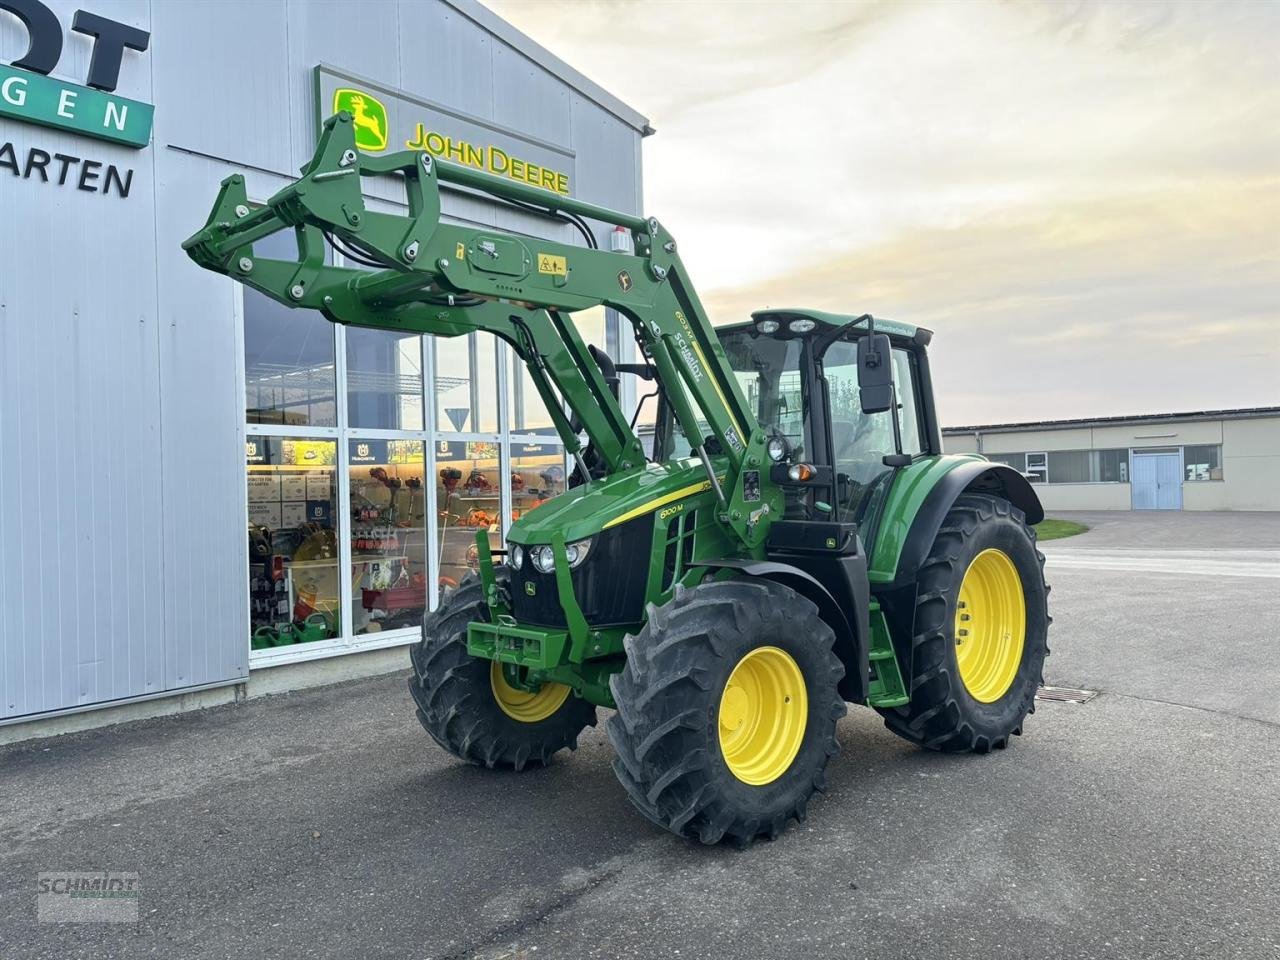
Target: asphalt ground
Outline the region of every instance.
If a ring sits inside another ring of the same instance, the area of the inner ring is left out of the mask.
[[[0,958],[150,957],[539,958],[621,957],[748,958],[1019,958],[1280,958],[1280,514],[1079,516],[1095,526],[1088,534],[1045,545],[1053,590],[1049,683],[1101,691],[1089,704],[1043,702],[1009,749],[982,757],[923,753],[890,734],[871,711],[854,707],[838,729],[842,750],[829,769],[830,788],[803,825],[746,850],[695,847],[654,829],[628,805],[609,768],[611,752],[601,728],[587,732],[578,751],[544,770],[515,775],[478,771],[443,754],[418,728],[400,675],[0,748]],[[39,923],[36,919],[36,873],[80,869],[135,871],[141,876],[138,924]]]

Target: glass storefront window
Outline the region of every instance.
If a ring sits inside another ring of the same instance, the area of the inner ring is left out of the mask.
[[[452,338],[439,338],[435,341],[436,367],[435,401],[437,430],[443,433],[492,433],[498,430],[498,394],[496,340],[492,335],[471,334]]]
[[[253,650],[318,641],[336,636],[340,629],[341,597],[338,574],[336,441],[255,436],[246,441],[248,504],[250,640]]]
[[[404,335],[397,332],[349,327],[346,332],[348,422],[351,427],[367,429],[397,429],[418,431],[424,429],[423,404],[422,346],[421,335]]]
[[[292,426],[335,426],[337,422],[334,326],[316,311],[290,309],[249,288],[244,289],[243,308],[246,420],[250,423],[282,424]],[[296,242],[291,232],[264,238],[255,246],[256,256],[291,260],[296,257]]]
[[[517,520],[525,513],[566,490],[565,451],[560,444],[512,441],[511,446],[511,520]]]
[[[511,363],[511,373],[509,377],[510,395],[508,407],[510,431],[516,433],[533,433],[556,437],[556,431],[546,407],[529,373],[527,365],[515,354],[514,350],[508,350]]]
[[[508,351],[510,362],[508,410],[508,428],[511,433],[531,433],[555,438],[557,434],[551,419],[524,362],[512,351]],[[607,314],[602,306],[572,313],[572,321],[584,343],[607,351]],[[552,384],[553,392],[557,388]]]
[[[424,442],[419,439],[353,439],[348,441],[351,556],[352,565],[351,596],[354,634],[364,634],[420,625],[426,606],[428,574],[426,535],[426,507]]]
[[[439,582],[441,594],[457,586],[467,572],[478,568],[477,531],[486,531],[491,549],[501,549],[500,451],[497,442],[481,441],[443,440],[436,443],[436,491],[439,562]]]

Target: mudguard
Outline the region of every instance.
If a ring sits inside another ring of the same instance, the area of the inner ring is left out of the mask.
[[[837,688],[847,702],[865,703],[869,685],[869,612],[870,598],[865,557],[860,549],[856,553],[839,557],[787,557],[795,560],[796,564],[771,560],[757,560],[730,558],[700,561],[692,565],[716,569],[734,569],[751,576],[782,583],[809,599],[817,606],[821,617],[832,629],[836,637],[833,649],[845,668],[845,675]],[[797,565],[811,560],[816,572],[823,574],[823,579]]]
[[[950,455],[920,461],[905,469],[895,481],[876,525],[869,575],[873,583],[898,585],[914,581],[916,572],[928,553],[947,513],[960,495],[967,492],[984,493],[1005,498],[1025,514],[1028,523],[1034,524],[1043,519],[1043,509],[1033,488],[1024,476],[1009,466],[970,455]]]
[[[916,576],[954,502],[964,493],[981,493],[1004,498],[1023,512],[1029,524],[1042,521],[1045,512],[1035,491],[1027,479],[1012,467],[970,455],[953,455],[920,461],[905,470],[895,483],[879,520],[870,570],[871,589],[887,617],[903,674],[909,690],[910,640],[913,635],[916,598]]]

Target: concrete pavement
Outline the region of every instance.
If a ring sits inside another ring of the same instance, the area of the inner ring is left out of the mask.
[[[1223,564],[1252,563],[1239,552],[1280,546],[1280,514],[1237,519],[1183,515],[1100,521],[1088,535],[1045,545],[1054,593],[1048,682],[1102,690],[1088,705],[1043,703],[1009,750],[979,758],[922,753],[887,732],[872,712],[854,708],[840,727],[841,754],[830,766],[830,788],[801,827],[745,851],[697,848],[655,830],[628,806],[609,768],[610,750],[600,728],[587,732],[580,750],[547,769],[513,777],[467,768],[444,755],[418,728],[400,677],[381,678],[0,749],[0,958],[123,957],[699,957],[1268,958],[1280,956],[1280,696],[1280,608],[1274,579],[1230,573],[1087,567],[1065,559],[1110,551],[1220,550]],[[133,925],[36,923],[35,874],[44,869],[135,869],[142,876],[141,923]]]

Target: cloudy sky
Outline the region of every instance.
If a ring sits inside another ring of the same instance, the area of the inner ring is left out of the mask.
[[[953,424],[1280,404],[1280,2],[1243,3],[719,2],[485,0],[496,12],[644,113],[659,132],[644,144],[646,207],[672,229],[714,320],[730,323],[763,306],[803,305],[903,319],[935,329],[934,370],[943,424]]]

